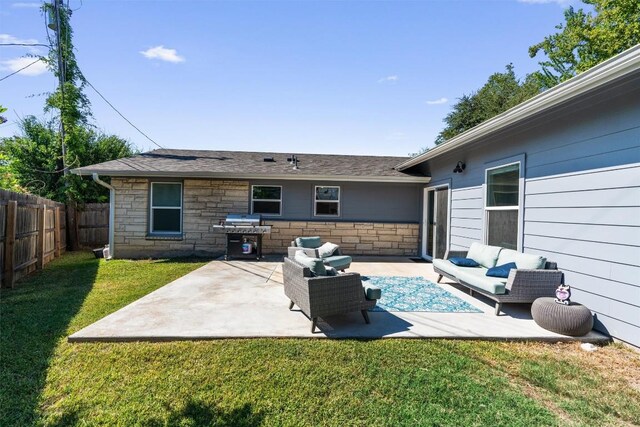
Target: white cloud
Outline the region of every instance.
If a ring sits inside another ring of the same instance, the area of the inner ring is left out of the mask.
[[[176,63],[184,62],[185,58],[178,55],[177,50],[165,48],[163,45],[160,45],[155,47],[150,48],[145,51],[139,51],[142,55],[149,59],[156,59],[169,62]]]
[[[42,3],[36,2],[15,2],[17,3],[13,3],[10,5],[14,8],[40,8],[42,5]]]
[[[7,43],[13,43],[32,44],[37,43],[39,42],[35,39],[21,39],[13,36],[9,34],[0,34],[0,43],[6,44]]]
[[[15,72],[30,64],[37,59],[30,57],[21,57],[19,58],[10,59],[8,60],[0,61],[0,68],[7,71],[11,72]],[[25,69],[20,71],[19,75],[28,76],[36,76],[47,72],[47,68],[45,63],[40,60],[39,61]]]
[[[396,84],[399,79],[400,78],[396,75],[389,75],[378,80],[378,83],[387,83]]]
[[[437,105],[444,104],[448,102],[448,98],[444,97],[442,97],[438,99],[425,101],[426,104],[429,105]]]

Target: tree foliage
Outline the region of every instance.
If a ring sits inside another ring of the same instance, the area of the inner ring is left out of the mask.
[[[529,75],[521,82],[515,74],[513,64],[506,65],[505,72],[499,72],[491,75],[481,89],[474,93],[462,96],[452,108],[452,110],[444,119],[446,126],[437,136],[436,143],[437,145],[499,114],[539,93],[541,89],[539,80],[533,76]]]
[[[20,122],[21,134],[0,140],[0,186],[18,191],[24,191],[59,201],[90,202],[106,200],[108,192],[88,178],[63,173],[68,169],[130,156],[137,152],[129,142],[113,135],[106,135],[96,130],[91,123],[90,101],[84,93],[86,81],[79,68],[75,57],[72,39],[73,33],[70,23],[71,12],[67,7],[59,6],[60,18],[59,33],[51,36],[58,38],[46,57],[40,57],[56,77],[62,76],[62,83],[47,97],[44,110],[55,114],[51,120],[44,122],[30,115]],[[64,128],[64,143],[67,152],[63,160],[61,124]],[[52,5],[46,2],[43,6],[43,13],[52,12]],[[63,59],[61,68],[58,63],[58,45]]]
[[[535,57],[542,51],[547,59],[540,62],[542,69],[537,73],[546,88],[550,88],[566,80],[635,45],[640,43],[640,0],[581,0],[586,4],[594,7],[594,13],[570,7],[564,11],[565,22],[555,27],[560,31],[547,37],[541,42],[530,47],[529,51],[530,57]]]
[[[20,122],[22,134],[4,139],[0,142],[0,158],[9,159],[6,166],[14,183],[13,189],[17,189],[58,201],[72,200],[79,202],[100,202],[108,200],[108,191],[88,178],[70,174],[66,176],[62,174],[59,161],[61,149],[61,138],[51,123],[42,122],[31,115]],[[74,167],[96,163],[133,155],[135,151],[127,141],[116,136],[103,134],[88,126],[75,128],[76,136],[82,145],[73,152],[73,162],[69,167]]]
[[[533,58],[542,51],[547,58],[539,63],[542,69],[526,76],[522,82],[516,78],[512,65],[508,65],[504,73],[496,73],[489,77],[487,83],[478,91],[461,97],[444,119],[445,127],[437,136],[435,143],[440,144],[532,97],[544,90],[548,89],[598,64],[627,49],[640,43],[640,0],[582,0],[585,4],[593,7],[593,12],[586,12],[582,9],[567,8],[564,13],[565,22],[557,26],[559,32],[548,36],[541,42],[529,48],[529,55]]]

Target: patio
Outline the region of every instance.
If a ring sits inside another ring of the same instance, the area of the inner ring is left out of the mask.
[[[444,283],[443,288],[482,311],[477,313],[385,312],[370,312],[371,324],[366,325],[358,312],[319,320],[319,331],[311,335],[309,319],[296,309],[288,311],[289,299],[283,294],[281,264],[277,258],[259,262],[216,260],[180,278],[69,336],[69,342],[122,341],[159,341],[259,337],[343,338],[438,338],[510,340],[570,341],[597,342],[608,341],[607,337],[594,331],[584,337],[575,338],[560,335],[539,328],[531,318],[528,305],[505,305],[502,316],[494,316],[492,301],[469,296],[466,291]],[[350,270],[373,276],[421,276],[435,283],[437,277],[430,264],[399,257],[361,257],[355,259]]]

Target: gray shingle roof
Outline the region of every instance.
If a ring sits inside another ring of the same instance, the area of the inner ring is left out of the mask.
[[[290,154],[267,152],[218,151],[201,150],[158,149],[131,157],[78,168],[71,171],[77,174],[88,175],[95,173],[110,176],[140,176],[207,177],[255,179],[259,178],[308,179],[315,177],[331,177],[337,179],[351,179],[425,182],[426,178],[397,171],[394,166],[409,159],[409,157],[307,154],[297,154],[298,162],[297,171],[287,160]],[[265,162],[264,158],[274,158],[274,162]]]

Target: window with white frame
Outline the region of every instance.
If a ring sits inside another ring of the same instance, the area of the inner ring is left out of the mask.
[[[340,216],[340,187],[336,186],[315,186],[314,209],[314,216]]]
[[[252,193],[251,206],[253,214],[276,215],[281,215],[282,211],[282,186],[253,185],[252,188]]]
[[[514,163],[486,170],[486,199],[485,204],[486,238],[487,244],[517,250],[519,215],[520,187],[520,163]]]
[[[151,182],[150,224],[149,231],[153,234],[180,234],[182,231],[182,183],[176,182]]]

